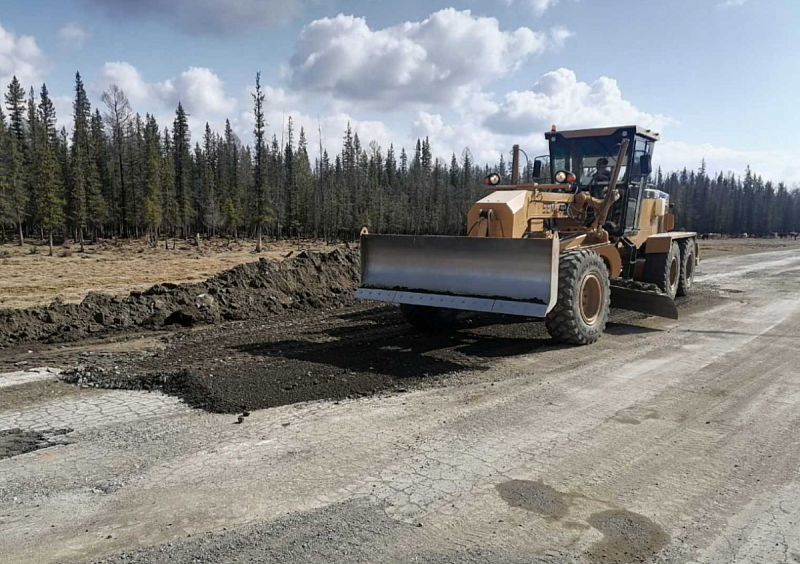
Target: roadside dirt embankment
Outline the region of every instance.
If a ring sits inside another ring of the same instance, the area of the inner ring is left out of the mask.
[[[304,251],[293,258],[280,262],[263,260],[237,266],[200,283],[182,284],[157,284],[142,292],[135,291],[121,298],[99,293],[91,293],[79,304],[66,304],[56,301],[47,306],[27,309],[0,311],[0,347],[35,342],[64,342],[78,340],[94,334],[106,334],[140,328],[158,328],[210,323],[227,320],[243,320],[280,314],[286,310],[304,311],[340,305],[350,301],[359,276],[359,254],[351,250],[337,249],[327,253]]]

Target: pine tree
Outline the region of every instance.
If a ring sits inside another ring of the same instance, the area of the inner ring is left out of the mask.
[[[173,140],[172,146],[173,152],[173,164],[175,172],[174,188],[177,205],[178,223],[185,238],[188,234],[189,222],[192,218],[191,197],[191,164],[190,141],[191,137],[188,124],[188,117],[180,101],[177,108],[172,132]]]
[[[262,252],[262,230],[264,225],[274,219],[274,213],[269,203],[266,182],[266,172],[265,168],[266,160],[265,128],[264,105],[265,96],[261,88],[259,71],[256,75],[256,86],[252,96],[254,104],[254,128],[253,132],[255,141],[254,156],[254,207],[253,214],[253,219],[256,229],[257,241],[256,252]]]
[[[218,162],[218,149],[215,136],[212,132],[209,124],[206,123],[204,135],[203,161],[202,178],[202,206],[203,222],[210,231],[212,236],[215,235],[221,222],[221,214],[219,196],[217,172]]]
[[[286,139],[284,148],[283,163],[284,172],[283,181],[283,185],[285,196],[285,218],[287,229],[289,236],[296,235],[300,227],[300,224],[296,201],[297,193],[295,162],[295,156],[293,147],[294,143],[294,131],[292,119],[290,115],[287,122]]]
[[[41,88],[39,105],[40,121],[42,129],[42,134],[45,141],[49,143],[51,148],[55,150],[59,143],[57,127],[57,119],[55,107],[50,97],[46,84],[43,84]]]
[[[297,230],[302,232],[304,236],[313,229],[315,224],[314,205],[314,183],[313,172],[309,158],[306,138],[304,129],[301,126],[298,142],[297,150],[295,154],[295,189],[297,196],[297,221],[298,225]]]
[[[162,199],[164,192],[162,185],[163,179],[159,127],[154,116],[147,114],[144,135],[145,152],[144,159],[145,160],[143,210],[143,217],[148,234],[153,246],[157,246],[159,239],[159,233],[163,220],[163,204]]]
[[[80,74],[76,72],[75,83],[75,99],[73,103],[73,132],[71,148],[72,176],[68,191],[69,215],[76,231],[81,250],[84,251],[84,231],[88,224],[90,207],[90,199],[96,198],[97,186],[99,181],[93,152],[90,121],[91,117],[91,107]]]
[[[26,141],[25,136],[25,92],[16,76],[13,76],[11,81],[8,86],[8,90],[5,96],[6,107],[9,114],[9,122],[10,130],[15,134],[18,149],[22,150]]]
[[[163,159],[161,171],[162,178],[161,183],[162,190],[161,201],[163,206],[162,225],[174,235],[178,224],[179,218],[177,198],[175,188],[175,180],[176,178],[174,160],[174,153],[171,142],[171,135],[169,129],[165,127],[163,135],[163,144],[162,151]],[[168,245],[168,241],[165,236],[165,245]]]
[[[107,109],[105,116],[105,120],[111,131],[115,166],[114,177],[119,187],[119,200],[118,204],[120,228],[126,237],[129,233],[128,211],[129,199],[126,181],[127,179],[125,143],[132,112],[129,100],[122,89],[114,83],[102,96],[102,100]]]
[[[110,154],[104,130],[103,120],[100,112],[97,108],[91,119],[90,128],[91,158],[90,170],[96,177],[96,182],[88,184],[87,199],[87,213],[93,228],[93,241],[97,242],[98,230],[102,233],[104,226],[111,216],[111,207],[114,201],[113,185],[109,166]]]
[[[41,151],[41,164],[37,175],[38,185],[41,195],[41,225],[48,232],[49,248],[49,255],[53,257],[53,232],[64,225],[64,201],[62,195],[62,188],[59,183],[58,176],[58,162],[49,146],[45,145]]]
[[[19,238],[19,246],[24,246],[23,222],[25,221],[28,204],[28,192],[25,179],[23,156],[19,146],[17,138],[13,130],[8,129],[0,138],[3,148],[0,165],[2,176],[1,180],[3,191],[3,201],[1,223],[7,222],[17,227]]]
[[[243,195],[241,177],[239,169],[239,149],[238,142],[234,134],[229,120],[226,120],[222,157],[220,168],[224,192],[222,206],[223,220],[233,236],[238,239],[238,229],[242,226],[244,218],[242,208]]]

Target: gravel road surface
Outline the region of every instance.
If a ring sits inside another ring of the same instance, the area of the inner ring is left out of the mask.
[[[208,385],[208,375],[197,376],[219,403],[206,404],[178,392],[83,388],[60,382],[50,358],[26,358],[29,365],[53,368],[0,378],[0,562],[16,563],[367,562],[520,562],[577,563],[618,562],[800,562],[800,272],[799,250],[711,259],[702,263],[697,290],[716,297],[683,304],[681,321],[622,315],[597,345],[583,348],[555,347],[541,336],[541,323],[511,327],[503,320],[466,321],[450,338],[412,335],[391,310],[363,309],[355,335],[334,318],[308,319],[299,329],[234,325],[186,334],[153,352],[166,364],[186,361],[194,372],[212,357],[219,358],[221,385]],[[268,402],[256,394],[253,412],[243,413],[255,374],[268,383],[273,374],[327,390]],[[350,373],[376,382],[372,395],[332,393],[325,376]],[[117,372],[153,370],[153,356],[120,355]],[[239,371],[249,380],[245,388],[234,385]],[[230,364],[218,353],[230,349]]]

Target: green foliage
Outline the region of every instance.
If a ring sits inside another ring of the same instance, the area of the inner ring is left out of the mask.
[[[188,115],[179,103],[171,129],[160,129],[155,117],[135,115],[124,92],[112,85],[102,96],[106,114],[92,108],[80,75],[76,73],[71,138],[56,130],[55,108],[45,85],[37,97],[13,78],[5,94],[5,113],[0,108],[0,222],[34,236],[46,231],[82,236],[85,228],[96,234],[128,236],[146,233],[168,236],[203,234],[230,236],[261,231],[279,237],[323,237],[329,240],[355,238],[364,225],[374,232],[460,235],[466,232],[466,213],[485,193],[481,180],[492,169],[508,180],[510,173],[504,156],[490,167],[476,164],[468,148],[444,161],[435,157],[431,139],[418,139],[411,152],[390,145],[386,150],[373,141],[365,146],[349,123],[343,134],[341,152],[330,155],[320,140],[309,145],[305,130],[288,117],[279,132],[268,132],[266,96],[258,74],[253,99],[253,145],[244,145],[227,121],[221,136],[206,123],[201,142],[192,147]],[[697,171],[657,172],[653,182],[670,195],[677,212],[677,227],[705,232],[761,234],[800,231],[800,193],[782,184],[772,184],[748,169],[741,178],[728,174],[710,175],[704,162]],[[532,164],[523,169],[523,179],[531,180]]]
[[[177,221],[184,231],[188,228],[189,223],[193,216],[191,195],[192,155],[191,157],[190,144],[191,136],[188,124],[188,115],[180,102],[176,110],[176,115],[173,125],[173,164],[175,176],[174,182],[177,214]]]
[[[41,193],[41,224],[45,230],[52,232],[63,226],[65,218],[64,209],[65,204],[59,179],[58,170],[58,163],[50,147],[44,146],[41,151],[41,164],[38,171],[37,178],[38,187]]]

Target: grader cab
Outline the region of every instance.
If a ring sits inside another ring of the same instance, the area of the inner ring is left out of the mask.
[[[443,328],[453,323],[459,310],[544,318],[549,332],[558,341],[574,344],[593,344],[604,331],[611,306],[677,319],[676,295],[685,295],[691,287],[698,255],[695,233],[675,231],[668,195],[646,185],[652,170],[653,149],[660,136],[639,126],[606,128],[546,133],[550,155],[535,160],[532,179],[520,183],[520,147],[513,150],[511,184],[503,185],[499,174],[491,174],[484,181],[491,193],[474,204],[467,215],[466,237],[383,235],[362,235],[362,283],[355,297],[399,304],[408,321],[419,328]]]

